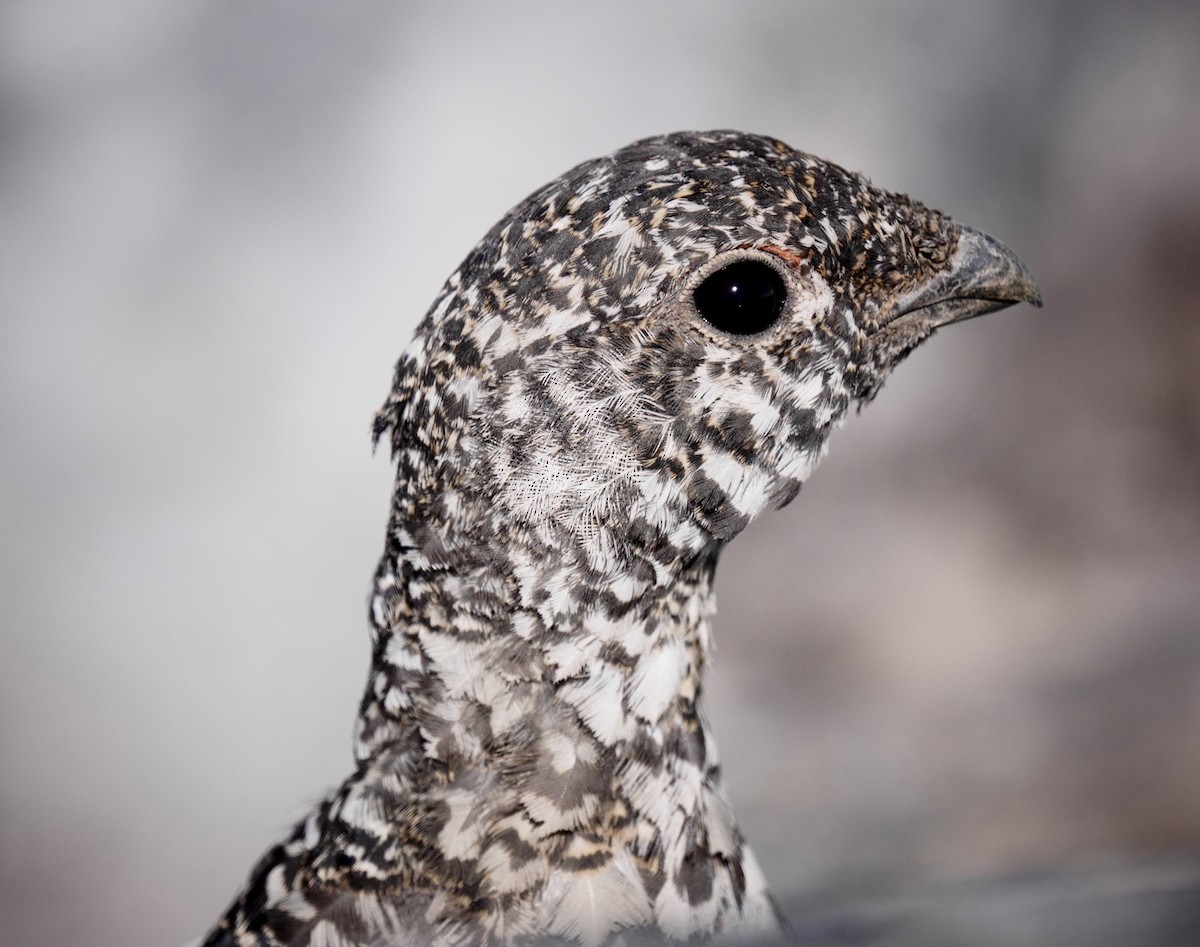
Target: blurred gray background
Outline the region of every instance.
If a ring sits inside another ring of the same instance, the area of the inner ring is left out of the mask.
[[[1011,310],[946,332],[903,365],[878,401],[834,439],[832,453],[789,510],[755,524],[723,557],[710,709],[742,823],[778,893],[794,900],[851,899],[975,879],[1192,857],[1200,851],[1200,11],[1196,3],[972,2],[321,3],[292,0],[95,4],[10,0],[0,6],[0,511],[0,912],[9,944],[174,945],[197,935],[224,909],[252,862],[308,801],[349,771],[351,726],[367,669],[366,590],[382,541],[392,471],[369,447],[368,422],[388,390],[392,365],[443,279],[506,208],[570,165],[647,135],[684,128],[733,127],[772,134],[905,191],[1009,242],[1040,275],[1047,308]]]

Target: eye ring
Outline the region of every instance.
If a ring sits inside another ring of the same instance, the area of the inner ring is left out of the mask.
[[[726,335],[737,337],[758,336],[777,325],[790,307],[792,295],[792,278],[780,261],[771,254],[748,247],[722,254],[707,262],[688,283],[685,296],[690,311],[710,327]]]

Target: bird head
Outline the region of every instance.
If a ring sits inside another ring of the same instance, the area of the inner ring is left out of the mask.
[[[398,367],[394,392],[377,419],[376,435],[390,428],[407,490],[425,468],[459,471],[463,492],[484,497],[497,520],[549,530],[591,549],[591,564],[601,566],[630,542],[652,550],[655,561],[666,563],[733,536],[761,511],[789,502],[824,451],[828,436],[853,403],[869,401],[904,356],[939,327],[1022,301],[1041,303],[1028,269],[999,241],[855,174],[766,137],[722,131],[674,134],[648,139],[577,167],[520,203],[481,241],[446,285]]]

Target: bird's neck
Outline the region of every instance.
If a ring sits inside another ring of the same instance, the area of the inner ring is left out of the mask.
[[[387,549],[376,573],[371,615],[375,638],[372,672],[361,713],[357,754],[361,761],[400,748],[453,770],[472,765],[491,765],[496,754],[561,722],[572,742],[602,753],[633,745],[647,752],[646,740],[654,744],[707,739],[699,714],[703,672],[710,648],[713,579],[719,546],[711,541],[667,548],[659,530],[633,535],[595,523],[584,541],[554,523],[532,524],[498,513],[494,501],[452,491],[430,499],[398,495]]]
[[[392,821],[390,851],[416,851],[433,888],[444,889],[443,864],[454,864],[469,903],[518,904],[535,931],[555,931],[559,920],[593,912],[588,929],[601,931],[647,924],[683,937],[743,922],[755,928],[770,924],[766,886],[734,823],[703,711],[703,675],[709,654],[713,579],[719,549],[717,485],[700,478],[691,483],[664,414],[627,395],[629,382],[607,361],[587,371],[557,362],[496,379],[481,402],[432,402],[429,385],[401,385],[394,446],[399,470],[387,540],[372,596],[374,655],[357,736],[358,774],[344,789],[338,815],[417,811],[406,800],[422,800],[420,831]],[[531,403],[555,423],[536,427],[527,419]]]
[[[570,889],[578,878],[562,867],[577,863],[596,867],[589,884],[621,890],[624,915],[596,922],[664,924],[664,916],[678,917],[682,935],[712,921],[714,911],[766,910],[765,886],[740,836],[720,782],[715,748],[702,711],[703,673],[709,650],[712,584],[719,546],[711,543],[667,564],[651,555],[662,544],[608,536],[622,551],[605,560],[618,567],[604,573],[582,545],[551,546],[548,528],[497,522],[490,506],[456,499],[411,503],[402,495],[374,592],[375,662],[361,712],[357,751],[365,780],[408,784],[415,795],[444,797],[449,814],[437,837],[464,864],[487,866],[486,883],[495,895],[526,897],[537,880],[540,910],[554,912],[545,892]]]

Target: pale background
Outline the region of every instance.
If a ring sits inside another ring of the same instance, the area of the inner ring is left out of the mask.
[[[435,3],[134,0],[103,4],[11,0],[0,6],[0,512],[0,912],[7,944],[176,945],[200,933],[222,910],[254,860],[308,800],[348,772],[350,729],[367,668],[366,589],[383,536],[391,469],[366,435],[396,357],[443,279],[506,208],[570,165],[647,135],[684,128],[734,127],[773,134],[913,195],[1011,243],[1040,275],[1047,308],[1012,310],[944,333],[903,366],[875,404],[834,439],[832,454],[789,510],[753,526],[723,557],[711,709],[741,820],[777,890],[787,898],[848,898],[1036,870],[1193,857],[1200,849],[1200,6],[1189,2]]]

